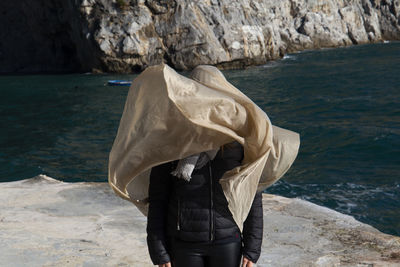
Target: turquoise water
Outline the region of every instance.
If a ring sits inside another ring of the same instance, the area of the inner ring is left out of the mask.
[[[302,142],[297,160],[284,178],[268,189],[267,192],[290,197],[299,197],[353,216],[359,220],[370,224],[387,233],[400,235],[400,43],[382,44],[304,52],[287,56],[283,59],[258,67],[235,71],[225,71],[226,77],[265,110],[274,124],[300,133]],[[68,75],[0,76],[0,116],[1,120],[0,145],[0,182],[24,179],[43,174],[65,181],[107,181],[107,158],[115,136],[127,93],[128,87],[110,87],[105,85],[109,79],[133,79],[136,75],[104,75],[74,74]]]

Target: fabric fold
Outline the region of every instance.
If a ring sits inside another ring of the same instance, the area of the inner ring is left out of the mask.
[[[109,184],[119,196],[132,202],[146,215],[147,205],[149,174],[152,167],[169,161],[183,159],[189,156],[216,149],[235,140],[242,144],[244,151],[244,158],[241,166],[225,173],[220,182],[228,202],[228,206],[238,227],[243,230],[243,223],[247,216],[256,192],[263,190],[279,179],[289,169],[297,155],[300,143],[299,134],[272,125],[267,115],[245,95],[227,81],[223,75],[217,68],[210,66],[198,66],[192,73],[191,79],[184,77],[165,64],[148,68],[133,81],[128,94],[118,130],[109,157]]]

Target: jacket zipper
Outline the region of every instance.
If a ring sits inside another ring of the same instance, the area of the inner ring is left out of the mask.
[[[177,229],[179,232],[180,228],[180,199],[178,196],[178,204],[177,219]]]
[[[209,162],[209,166],[210,180],[210,240],[213,241],[214,239],[214,233],[213,235],[214,230],[214,226],[213,211],[213,182],[212,175],[211,162]]]

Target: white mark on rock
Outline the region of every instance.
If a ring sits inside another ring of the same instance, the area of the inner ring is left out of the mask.
[[[241,48],[241,46],[239,42],[238,41],[234,41],[231,46],[233,48],[231,49],[236,49],[237,50]]]

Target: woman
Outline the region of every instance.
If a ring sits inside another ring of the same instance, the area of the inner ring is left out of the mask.
[[[241,254],[246,267],[257,261],[260,254],[262,231],[262,212],[260,192],[275,182],[289,169],[297,154],[300,142],[298,134],[272,125],[267,115],[245,95],[226,80],[222,73],[213,66],[199,66],[194,69],[190,79],[181,75],[165,64],[148,67],[134,80],[128,94],[118,130],[109,157],[108,182],[117,195],[132,202],[144,215],[148,215],[148,239],[149,251],[154,263],[163,266],[171,266],[171,261],[177,266],[238,266]],[[209,151],[220,147],[217,153]]]
[[[185,266],[200,267],[206,266],[213,267],[238,267],[243,253],[243,266],[250,267],[257,261],[260,255],[263,231],[263,214],[261,193],[256,194],[249,214],[243,225],[243,233],[241,233],[228,208],[228,204],[219,181],[225,172],[241,165],[243,157],[243,148],[237,141],[223,146],[211,161],[208,153],[201,153],[196,159],[195,167],[192,173],[185,178],[182,174],[185,169],[185,160],[171,162],[160,165],[153,168],[150,175],[149,198],[149,206],[147,230],[148,235],[147,241],[151,259],[155,265],[164,266],[170,266],[181,267]]]

